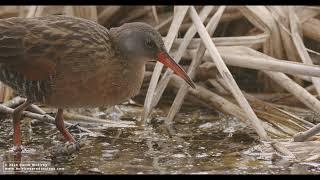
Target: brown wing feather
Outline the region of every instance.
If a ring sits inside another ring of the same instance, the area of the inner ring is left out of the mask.
[[[64,16],[44,16],[46,17],[28,18],[12,18],[0,20],[0,63],[23,75],[28,79],[33,80],[43,80],[59,71],[63,68],[63,71],[69,71],[76,72],[80,70],[85,71],[94,71],[97,67],[98,61],[111,61],[114,57],[114,52],[107,29],[94,22],[79,18]],[[84,66],[87,68],[82,68]]]
[[[49,60],[41,59],[35,59],[37,60],[33,60],[31,64],[30,61],[27,63],[25,62],[14,65],[11,66],[11,69],[25,76],[26,79],[31,80],[46,80],[49,76],[54,74],[55,72],[55,70],[56,64]]]
[[[44,53],[41,48],[37,49],[33,48],[42,45],[41,41],[40,34],[34,34],[27,28],[26,23],[28,23],[21,18],[12,18],[0,21],[0,63],[5,66],[23,75],[26,79],[33,80],[44,80],[51,75],[55,73],[55,69],[56,63],[46,57],[45,57]]]

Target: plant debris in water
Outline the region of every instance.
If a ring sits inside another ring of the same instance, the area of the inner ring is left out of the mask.
[[[319,172],[319,166],[315,163],[280,163],[271,158],[272,154],[263,154],[261,149],[249,149],[258,145],[257,137],[252,129],[237,119],[221,115],[213,118],[209,118],[205,115],[215,113],[205,109],[201,110],[195,109],[192,111],[180,113],[175,124],[173,125],[177,132],[177,136],[169,137],[163,130],[162,125],[149,127],[143,130],[138,128],[128,128],[124,129],[114,128],[107,128],[102,131],[105,137],[92,137],[83,135],[78,131],[72,132],[78,140],[83,143],[80,149],[74,148],[77,151],[73,153],[68,153],[56,152],[62,149],[72,148],[69,143],[64,143],[62,138],[53,125],[37,121],[31,121],[31,131],[28,130],[28,121],[23,121],[22,126],[23,139],[25,150],[21,155],[21,162],[44,162],[56,170],[46,171],[41,173],[58,174],[137,174],[173,173],[176,174],[184,173],[201,174],[222,173],[220,174],[263,173],[298,173],[302,171],[299,167],[304,167],[305,172],[310,173],[315,173]],[[12,134],[11,121],[8,119],[3,119],[1,123],[0,130],[1,137],[0,142],[1,161],[5,162],[15,160],[15,154],[11,149]],[[124,118],[137,116],[142,111],[141,107],[122,105],[123,117]],[[156,119],[164,116],[166,112],[158,109],[152,118]],[[197,121],[187,120],[183,120],[191,118],[193,113],[199,113],[201,118]],[[0,172],[1,173],[20,173],[18,172]],[[30,174],[33,172],[19,172]],[[29,149],[30,146],[35,149]]]

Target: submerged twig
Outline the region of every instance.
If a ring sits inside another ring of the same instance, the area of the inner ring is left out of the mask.
[[[16,97],[15,97],[10,100],[3,103],[4,106],[11,107],[9,108],[15,107],[21,104],[25,101],[25,98],[23,98],[19,96],[18,96]]]
[[[26,117],[39,120],[50,123],[55,124],[55,118],[52,117],[46,114],[47,115],[42,115],[33,113],[28,111],[23,111],[22,114],[25,118]],[[0,105],[0,112],[6,113],[9,114],[13,114],[14,109],[7,107],[1,104]],[[77,127],[81,130],[92,135],[97,136],[103,136],[102,134],[95,132],[93,132],[87,129],[88,128],[81,127]],[[69,126],[73,126],[73,124],[66,122],[65,121],[65,125]]]

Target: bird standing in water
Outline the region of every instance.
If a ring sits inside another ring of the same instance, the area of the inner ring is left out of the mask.
[[[13,125],[14,131],[13,140],[16,150],[21,150],[21,140],[20,123],[22,112],[34,102],[39,102],[51,107],[58,108],[55,120],[57,128],[68,141],[75,142],[71,134],[65,129],[63,117],[63,108],[97,107],[104,105],[116,105],[136,95],[139,91],[143,80],[145,69],[145,63],[151,59],[155,59],[171,69],[191,86],[195,87],[192,81],[181,67],[168,55],[160,34],[150,26],[144,23],[127,23],[119,27],[108,29],[92,21],[80,18],[56,15],[52,16],[29,18],[9,18],[0,20],[0,80],[28,99],[15,109],[13,115]]]

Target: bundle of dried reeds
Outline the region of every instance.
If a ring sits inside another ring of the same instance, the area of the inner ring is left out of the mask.
[[[147,93],[145,103],[144,118],[146,122],[150,112],[158,103],[170,79],[174,80],[169,88],[177,88],[177,94],[169,111],[167,118],[168,123],[171,124],[174,117],[178,112],[187,94],[197,97],[214,108],[243,120],[252,126],[263,141],[272,141],[276,149],[287,155],[294,155],[279,143],[274,140],[295,137],[294,141],[303,141],[314,135],[318,134],[320,125],[317,126],[294,115],[288,111],[280,108],[276,104],[261,100],[253,94],[241,91],[226,65],[248,68],[258,70],[257,80],[266,80],[264,92],[283,92],[284,89],[306,107],[315,112],[319,112],[320,103],[317,97],[320,91],[318,89],[319,66],[314,65],[315,62],[308,53],[319,55],[314,47],[307,47],[302,34],[306,31],[307,37],[317,42],[317,32],[316,27],[319,10],[302,6],[296,7],[285,6],[281,7],[276,6],[234,7],[220,7],[216,8],[208,6],[202,8],[198,15],[196,8],[192,7],[177,7],[171,21],[172,21],[165,40],[168,49],[170,49],[177,63],[182,59],[189,62],[188,72],[191,77],[195,77],[199,69],[210,66],[207,70],[212,73],[201,73],[208,75],[207,79],[202,77],[201,81],[208,83],[204,84],[199,82],[196,90],[191,89],[184,83],[174,78],[170,70],[165,71],[157,86],[157,81],[162,71],[162,65],[156,64]],[[216,38],[212,36],[217,25],[230,27],[234,32],[227,33],[225,29],[217,29]],[[311,80],[316,90],[316,95],[310,93],[306,87]],[[236,19],[228,19],[222,17],[230,17],[230,13],[239,12]],[[250,22],[247,27],[241,27],[237,21],[244,22]],[[311,28],[305,31],[301,27],[301,23],[305,23]],[[177,38],[178,33],[184,33],[184,38]],[[236,75],[241,76],[241,70]],[[211,76],[218,72],[218,76]],[[195,37],[197,32],[200,37]],[[230,35],[236,37],[224,37]],[[306,75],[311,72],[315,74]],[[185,27],[188,22],[189,26]]]

